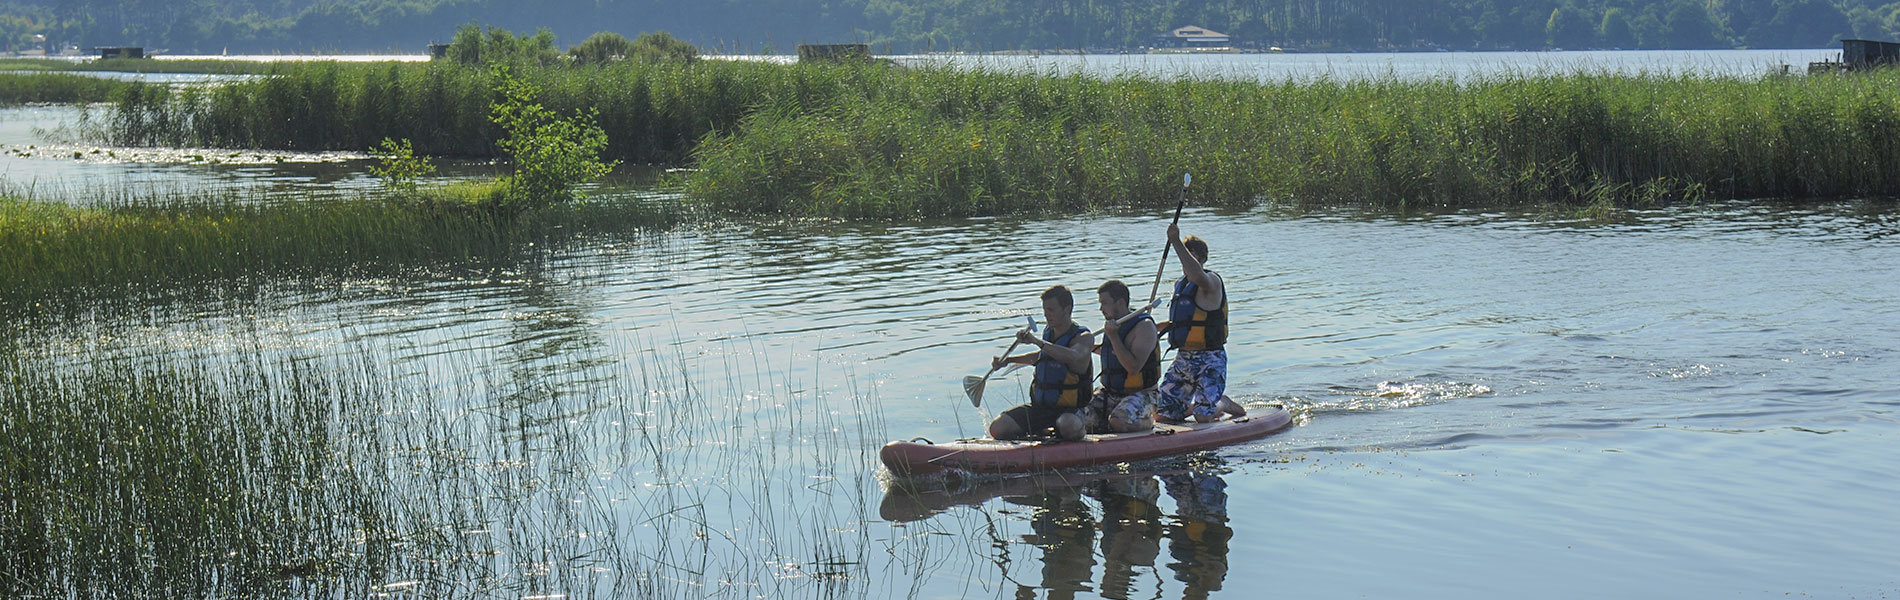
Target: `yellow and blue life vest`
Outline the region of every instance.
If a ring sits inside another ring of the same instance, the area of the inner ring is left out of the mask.
[[[1183,350],[1223,350],[1228,332],[1228,298],[1223,285],[1219,308],[1210,311],[1200,308],[1194,299],[1200,287],[1184,277],[1177,282],[1170,305],[1170,318],[1169,343],[1171,348]]]
[[[1102,349],[1103,365],[1103,384],[1106,389],[1117,394],[1131,394],[1158,385],[1161,377],[1159,348],[1152,349],[1148,354],[1145,363],[1139,373],[1129,373],[1105,344]],[[1131,319],[1120,326],[1115,343],[1119,345],[1126,345],[1129,332],[1137,325],[1145,321],[1152,325],[1152,315],[1143,314],[1139,317]]]
[[[1068,409],[1081,407],[1089,398],[1089,390],[1093,379],[1092,368],[1087,368],[1078,373],[1073,371],[1065,364],[1051,357],[1045,352],[1034,365],[1034,376],[1031,386],[1031,402],[1037,406]],[[1042,337],[1044,341],[1067,348],[1077,336],[1088,333],[1089,329],[1073,323],[1067,333],[1057,336],[1052,328],[1044,330]]]

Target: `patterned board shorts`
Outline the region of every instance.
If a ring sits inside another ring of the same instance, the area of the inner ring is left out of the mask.
[[[1206,417],[1218,414],[1218,402],[1224,393],[1228,358],[1223,350],[1184,351],[1178,353],[1159,387],[1157,415],[1164,420],[1181,421],[1188,418],[1190,409],[1193,415]]]
[[[1114,394],[1104,388],[1097,390],[1087,406],[1084,414],[1088,432],[1093,434],[1100,433],[1118,433],[1112,429],[1110,415],[1120,415],[1124,421],[1134,422],[1153,417],[1155,413],[1155,403],[1158,396],[1157,389],[1151,388],[1127,395]]]

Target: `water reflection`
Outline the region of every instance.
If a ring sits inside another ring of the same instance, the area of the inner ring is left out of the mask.
[[[898,481],[888,487],[879,512],[885,520],[902,523],[931,520],[960,507],[972,507],[990,520],[1013,517],[1026,522],[1028,531],[1007,542],[1033,548],[1038,554],[1039,577],[1032,581],[1009,577],[1009,557],[996,557],[997,566],[1014,585],[1014,597],[1024,599],[1043,597],[1055,599],[1091,596],[1119,599],[1154,596],[1163,592],[1158,566],[1166,569],[1181,587],[1179,597],[1204,598],[1222,589],[1229,570],[1229,543],[1234,536],[1227,510],[1227,484],[1218,461],[1179,470],[1083,474],[1053,473],[1032,476],[976,480],[953,478],[939,481]]]

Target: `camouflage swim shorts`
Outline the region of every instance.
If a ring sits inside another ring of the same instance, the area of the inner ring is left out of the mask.
[[[1224,393],[1228,358],[1223,350],[1183,351],[1178,353],[1160,385],[1156,411],[1159,418],[1172,421],[1182,421],[1188,419],[1190,409],[1193,415],[1206,417],[1218,414],[1220,399]]]

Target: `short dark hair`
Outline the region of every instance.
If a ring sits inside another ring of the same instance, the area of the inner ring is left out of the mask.
[[[1208,246],[1205,240],[1197,235],[1188,235],[1183,241],[1185,248],[1199,261],[1205,263],[1208,258]]]
[[[1107,293],[1112,298],[1127,302],[1130,300],[1130,291],[1127,285],[1118,280],[1110,280],[1102,284],[1098,289],[1098,294],[1103,293]]]
[[[1045,301],[1052,299],[1058,300],[1063,307],[1074,307],[1073,293],[1066,286],[1058,284],[1050,287],[1040,294],[1040,298]]]

